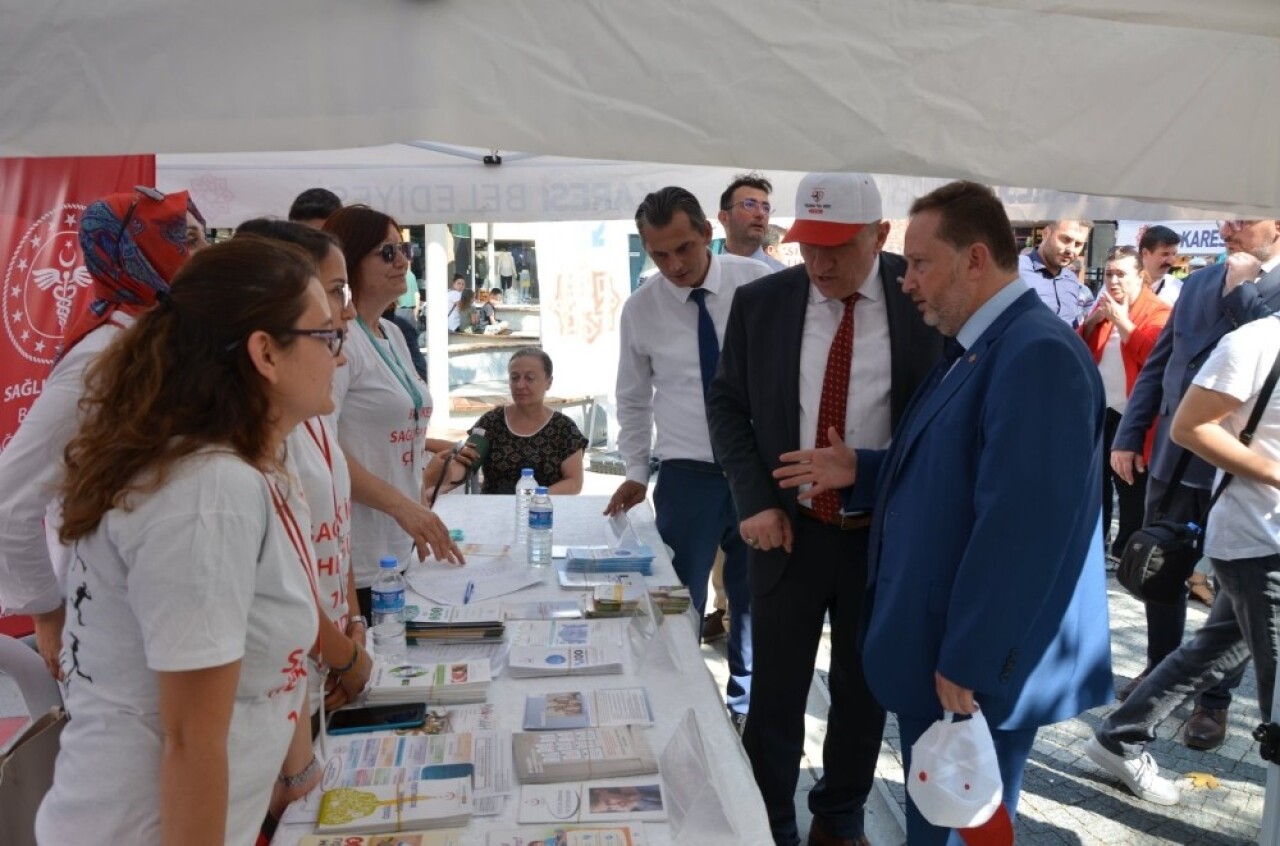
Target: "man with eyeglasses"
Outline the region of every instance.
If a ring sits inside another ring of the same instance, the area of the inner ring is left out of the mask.
[[[835,495],[803,502],[771,476],[785,452],[826,446],[833,433],[851,446],[883,449],[914,392],[941,354],[942,337],[926,323],[898,281],[907,272],[903,257],[882,251],[891,226],[883,217],[879,190],[869,175],[857,173],[813,173],[799,181],[795,222],[785,240],[798,244],[805,263],[740,287],[728,319],[719,371],[707,401],[713,447],[731,486],[742,538],[751,548],[748,558],[753,626],[753,696],[743,738],[778,846],[799,844],[794,799],[805,736],[805,708],[825,619],[830,617],[830,704],[823,750],[824,775],[807,795],[813,818],[807,841],[816,846],[866,845],[863,810],[872,785],[886,715],[868,689],[857,644],[866,579],[870,515],[843,512]]]
[[[1280,310],[1280,220],[1228,220],[1219,222],[1219,231],[1229,253],[1227,261],[1198,271],[1187,278],[1167,324],[1137,378],[1114,439],[1110,458],[1113,471],[1131,485],[1138,474],[1148,472],[1145,521],[1150,523],[1167,490],[1176,482],[1165,518],[1204,524],[1215,470],[1208,462],[1188,453],[1169,438],[1174,413],[1195,376],[1220,339],[1232,330]],[[1122,701],[1150,699],[1178,672],[1161,664],[1180,645],[1185,627],[1186,594],[1178,605],[1146,604],[1148,642],[1146,669],[1117,695]],[[1195,712],[1184,728],[1184,743],[1195,749],[1214,749],[1225,740],[1228,708],[1243,666],[1197,698]],[[1154,422],[1156,429],[1149,469],[1142,458],[1144,440]],[[1182,456],[1189,455],[1181,480],[1174,480]]]
[[[1091,309],[1093,295],[1071,268],[1073,262],[1081,257],[1090,232],[1090,222],[1078,220],[1058,220],[1045,225],[1040,246],[1019,258],[1019,275],[1040,297],[1042,301],[1074,329]]]
[[[725,231],[724,252],[757,260],[766,264],[773,271],[783,270],[787,266],[766,253],[763,245],[769,228],[769,218],[772,211],[772,205],[769,199],[772,189],[770,181],[755,172],[737,176],[721,195],[718,219]]]

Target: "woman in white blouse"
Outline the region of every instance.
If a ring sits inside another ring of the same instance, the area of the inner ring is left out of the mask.
[[[449,537],[447,527],[424,503],[424,474],[429,454],[453,447],[449,442],[428,441],[426,435],[433,408],[430,390],[415,372],[403,334],[380,315],[404,293],[410,253],[393,218],[365,206],[346,206],[327,220],[324,229],[336,235],[343,244],[350,287],[356,312],[346,349],[347,363],[335,381],[339,438],[350,468],[353,501],[351,555],[360,605],[366,616],[370,611],[370,587],[377,575],[381,557],[394,557],[403,570],[416,550],[418,561],[430,553],[442,560],[462,562],[461,553]]]

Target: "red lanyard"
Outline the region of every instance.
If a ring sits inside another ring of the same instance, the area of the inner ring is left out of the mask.
[[[322,423],[318,423],[319,435],[312,424],[312,420],[306,420],[304,424],[309,435],[320,451],[324,458],[329,471],[329,476],[334,507],[335,523],[342,519],[336,488],[336,481],[333,471],[333,465],[331,447],[325,427]]]
[[[302,531],[285,497],[273,480],[264,473],[278,517],[308,578],[316,606],[318,610],[322,607],[319,596],[316,569],[311,552],[310,534]]]

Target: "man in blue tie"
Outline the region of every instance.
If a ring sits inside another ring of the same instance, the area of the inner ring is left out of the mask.
[[[712,452],[704,398],[717,369],[721,342],[733,297],[738,287],[768,273],[766,265],[740,256],[710,253],[711,227],[697,199],[684,188],[668,187],[647,195],[636,211],[636,225],[647,252],[658,268],[625,303],[620,322],[620,352],[616,389],[620,450],[627,474],[605,510],[610,516],[645,500],[650,472],[651,445],[660,462],[654,497],[657,529],[673,553],[673,564],[701,620],[705,608],[709,575],[718,548],[724,551],[724,580],[730,608],[729,679],[726,703],[740,732],[750,701],[751,671],[750,594],[747,585],[747,550],[738,532],[738,521],[725,475]]]
[[[908,772],[912,745],[944,711],[965,715],[981,710],[994,738],[1007,812],[1014,815],[1023,772],[1037,729],[1109,701],[1112,692],[1106,589],[1100,530],[1103,387],[1093,358],[1066,324],[1041,306],[1036,293],[1019,278],[1017,253],[1006,211],[989,187],[957,181],[916,200],[904,241],[907,270],[901,285],[928,322],[949,339],[947,355],[913,397],[886,450],[852,450],[832,437],[833,447],[788,453],[775,474],[787,488],[812,485],[802,499],[846,487],[845,510],[873,506],[868,562],[867,626],[861,647],[867,682],[879,703],[897,715]],[[930,824],[907,796],[908,841],[914,846],[945,845],[952,832]]]

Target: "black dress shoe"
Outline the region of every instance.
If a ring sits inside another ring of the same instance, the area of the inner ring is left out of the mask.
[[[1148,671],[1144,670],[1136,677],[1117,690],[1116,695],[1117,700],[1123,702],[1127,699],[1148,676]]]
[[[821,830],[815,822],[810,829],[807,842],[808,846],[870,846],[870,842],[865,834],[856,838],[842,838],[830,835]]]
[[[1184,728],[1184,742],[1186,746],[1199,750],[1213,750],[1225,741],[1228,709],[1213,709],[1197,706]]]

